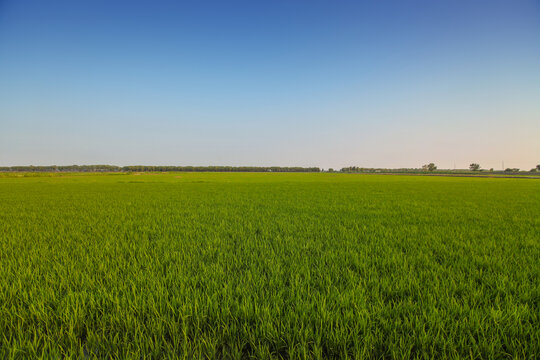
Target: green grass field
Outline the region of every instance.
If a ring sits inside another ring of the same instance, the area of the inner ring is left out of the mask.
[[[531,179],[493,179],[335,174],[175,173],[16,177],[7,174],[0,178],[0,358],[209,358],[291,358],[433,358],[532,359],[540,356],[540,181]]]

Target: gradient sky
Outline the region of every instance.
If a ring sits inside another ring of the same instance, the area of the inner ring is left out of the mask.
[[[194,165],[262,165],[339,167],[348,166],[381,167],[417,167],[433,161],[441,168],[464,168],[474,161],[486,168],[516,167],[528,170],[540,162],[540,1],[505,0],[349,1],[334,0],[202,1],[84,1],[0,0],[0,166],[23,165],[115,164]]]

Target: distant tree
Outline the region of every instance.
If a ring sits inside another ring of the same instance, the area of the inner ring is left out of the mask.
[[[480,169],[480,165],[476,163],[472,163],[471,165],[470,163],[469,169],[472,171],[478,171]]]
[[[537,171],[540,171],[540,164],[536,166]]]
[[[329,168],[328,171],[329,172],[331,173],[335,171],[334,170],[333,168]]]
[[[493,172],[494,170],[494,168],[490,168],[490,170],[488,171]]]
[[[437,169],[437,166],[433,163],[428,163],[430,164],[426,164],[422,166],[422,170],[427,171],[433,171]]]

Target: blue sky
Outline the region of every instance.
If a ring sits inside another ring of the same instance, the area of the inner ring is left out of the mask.
[[[0,165],[96,164],[241,165],[317,166],[414,167],[433,161],[441,168],[465,167],[476,161],[485,168],[516,167],[528,170],[540,162],[540,3],[536,1],[315,1],[66,1],[0,0]]]

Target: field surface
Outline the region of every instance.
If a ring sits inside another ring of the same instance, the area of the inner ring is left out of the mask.
[[[502,179],[336,174],[178,173],[40,176],[28,177],[0,176],[0,358],[211,358],[285,358],[433,358],[532,359],[540,356],[540,181],[532,179]]]

